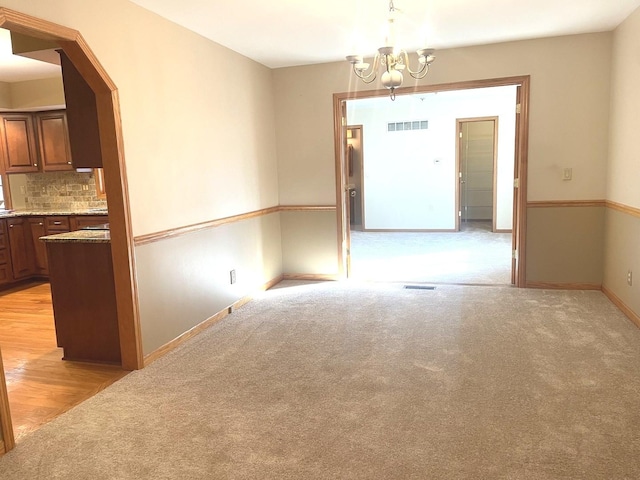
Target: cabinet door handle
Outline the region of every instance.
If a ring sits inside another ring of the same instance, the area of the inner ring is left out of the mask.
[[[12,228],[15,226],[12,224],[8,226],[11,228]]]
[[[59,221],[55,221],[54,223],[53,221],[54,225],[60,225],[63,223]]]
[[[73,163],[70,161],[69,161],[66,163],[70,165]]]
[[[38,223],[39,226],[43,226],[43,223],[41,222]]]
[[[35,164],[33,165],[37,167],[39,165],[37,163],[33,163]]]

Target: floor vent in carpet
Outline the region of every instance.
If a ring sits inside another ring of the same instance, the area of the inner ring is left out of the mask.
[[[426,290],[435,290],[436,288],[435,286],[415,285],[405,285],[404,288],[407,289]]]

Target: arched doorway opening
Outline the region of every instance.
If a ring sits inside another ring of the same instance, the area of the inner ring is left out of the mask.
[[[114,274],[122,368],[126,370],[142,369],[143,363],[135,273],[135,263],[124,157],[124,150],[117,88],[78,31],[11,10],[0,7],[0,27],[20,34],[55,43],[68,57],[94,94],[106,193],[109,200],[109,219],[111,235],[111,251]],[[5,380],[0,360],[0,430],[2,434],[0,441],[0,453],[10,450],[15,444],[12,429]]]

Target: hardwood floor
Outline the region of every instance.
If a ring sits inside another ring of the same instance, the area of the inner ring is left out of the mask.
[[[62,349],[57,347],[49,283],[38,282],[22,287],[0,292],[0,347],[4,364],[11,413],[16,442],[20,441],[24,436],[105,388],[128,373],[115,366],[62,361]]]

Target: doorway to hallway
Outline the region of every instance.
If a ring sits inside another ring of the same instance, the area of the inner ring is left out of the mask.
[[[345,170],[349,224],[346,236],[349,278],[436,283],[491,284],[512,285],[513,240],[519,233],[511,229],[518,224],[520,211],[516,211],[518,194],[514,181],[520,155],[516,130],[520,128],[516,105],[520,100],[520,91],[513,85],[506,88],[483,88],[432,94],[415,94],[389,105],[388,99],[368,98],[351,101],[345,101]],[[361,182],[356,189],[352,168],[353,158],[361,169]],[[355,124],[364,133],[355,144],[352,137]],[[357,219],[353,218],[359,206],[362,213]]]
[[[497,182],[496,173],[498,117],[457,120],[457,129],[459,133],[458,152],[458,179],[459,183],[458,214],[459,222],[456,229],[460,230],[460,224],[477,221],[486,221],[490,223],[491,232],[496,230],[496,188]]]

